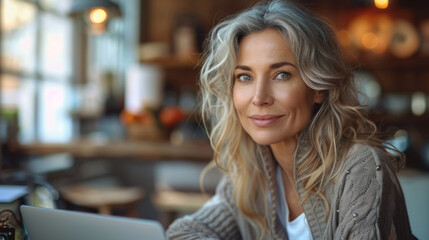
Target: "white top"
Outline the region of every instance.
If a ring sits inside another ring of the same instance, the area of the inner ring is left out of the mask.
[[[300,215],[295,219],[289,222],[289,214],[287,202],[286,203],[284,188],[282,178],[282,173],[281,168],[278,164],[276,173],[276,177],[278,189],[279,195],[278,193],[279,198],[277,198],[277,204],[278,208],[277,211],[277,215],[282,225],[285,229],[287,233],[289,239],[298,240],[313,240],[311,233],[307,220],[304,213]]]

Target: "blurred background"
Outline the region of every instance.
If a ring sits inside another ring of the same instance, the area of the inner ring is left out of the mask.
[[[36,0],[0,0],[0,113],[1,154],[0,159],[0,188],[4,197],[0,197],[0,209],[11,208],[23,203],[44,206],[160,220],[166,227],[175,217],[197,210],[213,193],[220,174],[215,170],[209,170],[201,183],[199,177],[204,167],[211,159],[212,151],[196,110],[198,91],[196,83],[200,67],[199,60],[203,41],[212,27],[226,17],[254,4],[254,0]],[[362,92],[361,101],[369,107],[371,119],[375,121],[387,139],[407,156],[407,165],[399,174],[406,198],[413,230],[419,239],[429,239],[429,230],[426,225],[429,220],[429,26],[429,0],[301,0],[301,4],[332,23]],[[200,184],[204,186],[206,193],[201,193]]]

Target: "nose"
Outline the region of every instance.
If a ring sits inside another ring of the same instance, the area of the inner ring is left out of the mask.
[[[257,106],[268,106],[273,104],[274,100],[271,93],[271,89],[268,82],[264,80],[257,80],[255,86],[254,95],[252,101],[253,104]]]

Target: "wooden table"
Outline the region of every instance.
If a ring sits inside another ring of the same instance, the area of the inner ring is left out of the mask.
[[[124,167],[127,170],[116,172],[114,177],[124,178],[129,186],[136,186],[145,191],[146,198],[141,203],[141,209],[146,209],[144,217],[149,218],[156,217],[156,210],[151,202],[151,196],[156,196],[155,180],[153,167],[160,162],[165,161],[193,161],[199,163],[207,163],[212,159],[213,151],[208,141],[192,142],[186,142],[177,146],[173,145],[169,142],[122,140],[103,142],[99,142],[87,140],[80,140],[68,143],[41,143],[21,144],[16,151],[22,155],[35,156],[47,155],[65,153],[69,154],[79,163],[74,166],[90,163],[92,159],[99,159],[108,160],[115,166],[128,166],[122,162],[127,162],[133,166],[133,171],[127,172],[130,168]],[[103,201],[98,201],[96,205],[100,212],[108,213],[110,212],[103,209]],[[88,197],[100,199],[100,195],[96,191],[95,197],[87,193]],[[136,165],[145,169],[142,172],[134,171]],[[180,202],[183,198],[171,199]],[[194,206],[200,206],[201,202],[196,202]],[[84,206],[88,206],[88,203],[80,203]],[[76,197],[73,199],[81,199],[81,197]],[[113,167],[116,171],[120,168]],[[76,200],[74,204],[79,204]],[[122,175],[125,171],[126,176]],[[75,186],[71,183],[70,186]],[[161,204],[157,201],[156,204]],[[86,179],[86,177],[81,178]]]
[[[212,159],[213,153],[211,146],[208,142],[186,142],[178,146],[174,146],[170,142],[142,141],[134,141],[130,140],[103,142],[98,142],[87,140],[81,140],[68,143],[41,143],[21,144],[16,151],[22,154],[31,154],[44,155],[60,153],[68,153],[77,158],[97,158],[130,159],[136,159],[148,161],[167,160],[187,160],[207,162]]]

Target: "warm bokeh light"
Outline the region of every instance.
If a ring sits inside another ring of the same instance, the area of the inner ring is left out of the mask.
[[[376,48],[373,49],[373,53],[374,52],[378,54],[382,54],[385,53],[387,49],[387,45],[385,41],[382,40],[384,39],[379,38],[379,41]]]
[[[95,8],[93,9],[92,9],[89,15],[90,21],[97,24],[105,22],[107,19],[108,14],[107,13],[105,9],[101,8]]]
[[[407,58],[411,56],[419,50],[420,44],[420,38],[418,30],[414,27],[412,23],[407,20],[402,19],[395,20],[391,43],[390,46],[390,50],[393,55],[399,58]]]
[[[365,33],[362,37],[361,41],[363,46],[368,49],[373,49],[377,47],[380,41],[380,40],[374,33],[370,32],[369,33]]]
[[[390,0],[374,0],[374,3],[377,8],[382,9],[386,9],[388,7],[389,1]]]
[[[349,32],[346,30],[339,30],[337,33],[338,38],[340,43],[343,47],[346,47],[350,45],[351,44],[350,35],[349,37]]]

